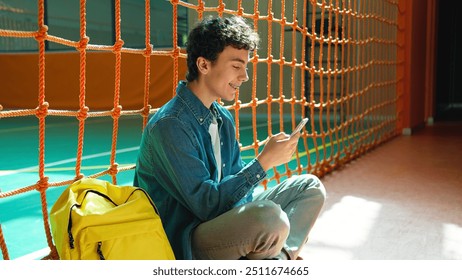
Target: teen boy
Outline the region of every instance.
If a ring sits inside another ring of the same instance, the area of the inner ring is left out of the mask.
[[[289,162],[297,146],[300,133],[291,136],[282,132],[272,136],[257,157],[248,163],[243,163],[235,133],[235,126],[232,115],[217,103],[218,99],[233,101],[237,89],[248,80],[247,66],[251,52],[258,47],[259,37],[241,17],[234,16],[226,18],[205,18],[189,34],[187,44],[187,60],[188,68],[187,81],[179,82],[175,97],[158,110],[150,120],[143,134],[135,173],[134,184],[147,190],[158,208],[165,229],[177,259],[297,259],[317,218],[325,199],[325,190],[320,180],[315,176],[307,174],[292,177],[254,197],[253,190],[264,179],[269,168]]]

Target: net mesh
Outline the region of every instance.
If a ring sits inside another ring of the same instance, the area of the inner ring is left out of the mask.
[[[178,43],[178,8],[186,8],[189,24],[208,15],[239,15],[247,19],[260,34],[262,40],[260,49],[253,53],[249,67],[250,82],[239,90],[234,101],[223,105],[234,114],[238,137],[244,159],[256,156],[270,136],[281,131],[291,132],[301,118],[309,117],[309,123],[302,131],[299,147],[290,163],[272,170],[263,184],[265,188],[295,174],[309,172],[321,177],[398,134],[397,123],[400,113],[398,103],[400,97],[397,90],[399,81],[397,70],[399,64],[398,55],[399,9],[397,0],[357,1],[350,0],[236,1],[188,1],[170,0],[173,15],[172,30],[172,48],[160,50],[153,47],[157,44],[151,37],[151,7],[153,1],[145,0],[144,7],[145,29],[145,45],[141,48],[126,48],[121,29],[121,0],[114,0],[114,45],[91,44],[87,32],[87,1],[80,0],[79,23],[79,41],[57,36],[45,25],[45,0],[38,0],[37,11],[37,30],[31,31],[0,27],[0,41],[7,42],[20,38],[33,39],[38,46],[38,90],[29,94],[37,94],[37,106],[33,108],[3,108],[0,98],[0,118],[15,118],[23,116],[36,116],[38,120],[38,163],[37,182],[28,186],[13,186],[11,191],[0,192],[0,199],[35,190],[40,193],[44,227],[50,252],[45,258],[58,258],[53,242],[48,221],[47,191],[54,187],[68,185],[84,176],[91,177],[111,176],[113,184],[117,184],[118,175],[125,171],[134,169],[135,164],[119,166],[117,160],[119,121],[124,116],[140,116],[143,128],[146,124],[150,114],[154,114],[158,108],[150,104],[150,80],[155,73],[151,73],[152,58],[156,56],[170,56],[173,62],[173,90],[181,78],[178,73],[180,59],[185,57],[184,51]],[[46,54],[46,42],[51,42],[76,49],[79,55],[79,84],[78,110],[66,110],[55,108],[47,102],[47,88],[45,82]],[[77,152],[73,177],[68,180],[56,180],[46,174],[45,133],[48,116],[75,117],[78,121]],[[86,103],[87,56],[89,51],[113,52],[115,73],[112,110],[94,111]],[[102,172],[83,174],[82,169],[83,147],[86,123],[89,118],[99,118],[112,116],[112,130],[110,160]],[[120,102],[121,90],[122,56],[125,52],[144,57],[144,84],[143,107],[133,110],[124,110]],[[9,259],[7,244],[0,223],[0,244],[4,259]],[[244,127],[251,127],[251,136],[244,136]],[[12,8],[2,4],[3,9]]]

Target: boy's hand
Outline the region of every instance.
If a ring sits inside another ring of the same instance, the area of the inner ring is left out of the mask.
[[[281,132],[271,137],[264,147],[261,153],[257,157],[259,162],[265,171],[266,171],[273,167],[286,163],[290,161],[297,147],[298,141],[301,134],[298,132],[291,136],[285,133]]]

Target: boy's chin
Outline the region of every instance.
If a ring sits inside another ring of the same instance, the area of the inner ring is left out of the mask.
[[[225,97],[220,98],[224,101],[231,102],[229,101],[234,101],[235,97],[235,94],[231,95],[233,96],[227,97],[229,96]]]

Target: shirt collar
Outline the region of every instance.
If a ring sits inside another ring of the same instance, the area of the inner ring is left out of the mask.
[[[180,81],[177,88],[177,93],[178,97],[184,101],[186,105],[191,111],[194,116],[200,125],[205,125],[207,128],[212,122],[214,115],[220,124],[221,117],[219,112],[216,107],[218,105],[217,101],[213,102],[210,109],[205,106],[200,100],[187,86],[187,81]]]

